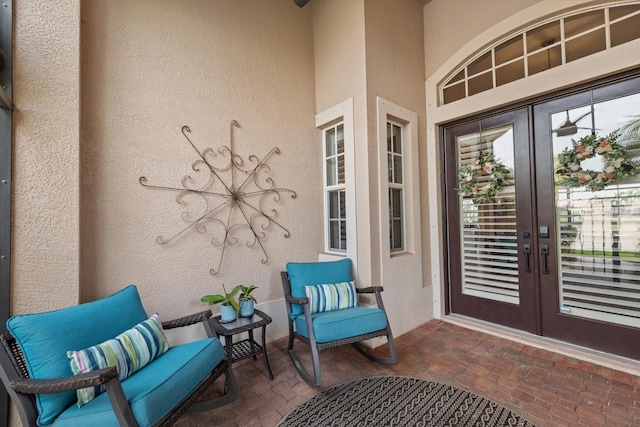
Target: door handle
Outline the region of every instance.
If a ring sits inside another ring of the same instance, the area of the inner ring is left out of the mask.
[[[525,270],[527,273],[531,272],[530,256],[531,254],[531,244],[523,244],[523,251],[525,255]]]
[[[540,248],[540,253],[542,257],[543,265],[543,274],[549,274],[548,262],[549,250],[549,245],[541,245]]]

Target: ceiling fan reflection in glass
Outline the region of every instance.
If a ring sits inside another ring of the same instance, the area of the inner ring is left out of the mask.
[[[578,129],[585,129],[594,131],[592,127],[579,127],[578,122],[583,119],[587,116],[591,114],[591,111],[587,111],[587,112],[579,116],[573,120],[570,119],[569,111],[567,109],[566,114],[566,120],[557,128],[552,131],[554,133],[559,137],[566,136],[575,135],[578,131]]]

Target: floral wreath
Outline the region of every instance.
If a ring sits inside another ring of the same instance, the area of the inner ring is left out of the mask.
[[[617,142],[618,135],[617,130],[606,137],[599,137],[594,134],[583,137],[576,141],[572,139],[572,148],[567,148],[558,155],[558,166],[555,172],[560,179],[557,185],[567,187],[584,187],[592,191],[598,191],[603,189],[608,185],[620,179],[635,175],[635,171],[638,164],[630,158],[625,148]],[[582,168],[581,161],[595,157],[597,155],[601,155],[604,165],[602,171],[586,170]]]
[[[459,195],[463,197],[472,197],[473,201],[479,203],[489,202],[496,195],[501,191],[503,187],[510,184],[506,177],[511,171],[496,159],[492,153],[481,154],[481,155],[472,162],[461,167],[458,172],[458,176],[459,186],[457,190]],[[480,187],[475,181],[474,177],[477,172],[490,174],[490,182]]]

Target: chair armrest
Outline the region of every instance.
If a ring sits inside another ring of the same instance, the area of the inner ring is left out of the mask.
[[[67,377],[52,379],[17,379],[10,382],[11,388],[18,393],[33,394],[44,394],[55,393],[80,389],[104,384],[114,379],[118,381],[118,375],[117,368],[115,366]]]
[[[186,316],[176,319],[162,322],[163,329],[171,329],[190,325],[202,322],[208,319],[212,316],[212,312],[210,310],[206,310],[201,312]]]
[[[356,293],[367,293],[365,294],[378,293],[383,292],[383,287],[381,286],[370,286],[372,287],[360,288],[356,288]]]
[[[289,294],[285,294],[285,300],[290,303],[293,304],[299,304],[303,305],[309,303],[309,299],[306,297],[298,298],[293,296]]]

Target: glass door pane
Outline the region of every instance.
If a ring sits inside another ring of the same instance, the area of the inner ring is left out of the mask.
[[[471,191],[459,195],[461,249],[462,269],[462,294],[515,304],[519,303],[518,253],[516,221],[516,207],[514,177],[514,141],[513,124],[458,137],[458,170],[469,170],[467,177],[472,179]],[[507,170],[506,182],[495,195],[484,200],[478,198],[477,194],[489,193],[491,186],[496,183],[496,171],[499,164]],[[478,161],[492,155],[493,162]]]
[[[555,193],[557,244],[560,312],[567,315],[640,328],[640,174],[633,175],[632,165],[637,165],[640,149],[640,93],[593,104],[593,110],[588,106],[552,114],[551,120],[555,130],[560,129],[568,118],[580,118],[572,135],[553,132],[553,157],[555,161]],[[591,137],[591,126],[595,126],[595,137]]]

